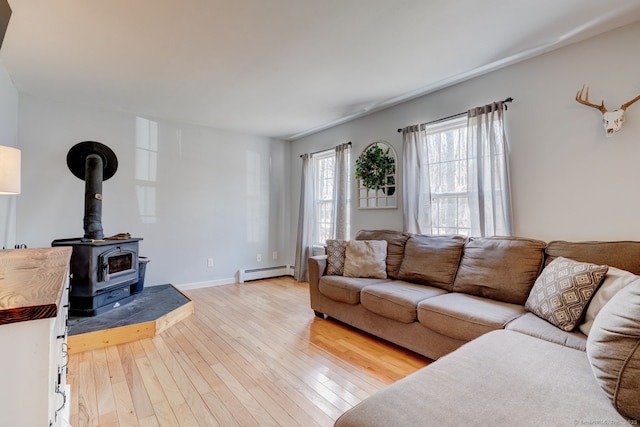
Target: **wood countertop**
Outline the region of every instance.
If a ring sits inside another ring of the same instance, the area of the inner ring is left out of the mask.
[[[72,251],[71,247],[0,250],[0,325],[24,321],[56,317],[63,292],[63,286],[69,273],[69,264]]]

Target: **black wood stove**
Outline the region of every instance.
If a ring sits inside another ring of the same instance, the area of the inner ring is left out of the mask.
[[[131,238],[127,233],[105,238],[102,227],[102,182],[112,177],[116,172],[118,163],[114,152],[103,144],[91,141],[84,141],[71,148],[67,156],[67,165],[75,176],[85,181],[85,194],[84,237],[53,240],[52,246],[72,246],[71,267],[70,314],[77,316],[93,316],[129,302],[133,299],[134,294],[142,291],[136,286],[140,279],[138,245],[141,238]]]

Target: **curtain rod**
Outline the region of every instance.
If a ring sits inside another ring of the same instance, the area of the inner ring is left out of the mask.
[[[320,150],[315,152],[309,153],[311,156],[328,151],[336,149],[335,148],[335,147],[333,148],[326,149],[324,150]],[[345,143],[350,146],[352,145],[352,142],[350,140],[348,143]],[[302,158],[304,154],[299,156],[301,157]]]
[[[421,125],[427,125],[436,123],[469,114],[467,113],[469,112],[463,112],[442,118],[428,122],[420,124]],[[513,97],[509,97],[502,101],[504,103],[509,103],[513,101]],[[398,131],[396,132],[401,133],[404,129],[400,128],[396,130]],[[507,109],[507,107],[505,104],[505,109]]]

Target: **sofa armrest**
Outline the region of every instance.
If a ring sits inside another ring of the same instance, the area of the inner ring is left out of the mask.
[[[327,255],[322,255],[320,256],[308,257],[308,274],[309,282],[310,300],[311,308],[315,310],[317,309],[317,302],[319,295],[319,279],[326,274],[327,260]]]

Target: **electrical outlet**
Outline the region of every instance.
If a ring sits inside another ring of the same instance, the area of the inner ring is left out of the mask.
[[[273,251],[272,255],[272,259],[275,260],[277,260],[278,256],[278,252],[277,251]]]
[[[214,262],[213,258],[208,258],[207,261],[207,267],[211,268],[212,266],[213,268]]]
[[[257,262],[262,262],[262,254],[257,254]]]

